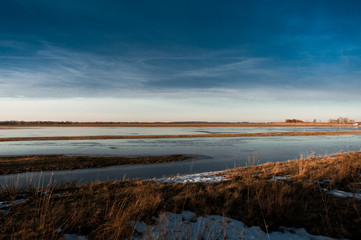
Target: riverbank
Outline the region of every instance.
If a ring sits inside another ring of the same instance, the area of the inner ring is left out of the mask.
[[[361,130],[355,130],[343,131],[325,131],[303,132],[277,132],[255,133],[247,133],[215,134],[194,134],[172,135],[128,135],[124,136],[120,135],[116,136],[65,136],[43,137],[14,137],[0,138],[0,142],[19,141],[51,141],[74,140],[90,140],[113,139],[156,139],[163,138],[161,139],[178,138],[218,138],[241,137],[269,137],[292,136],[306,136],[329,135],[361,135]]]
[[[0,175],[19,173],[25,172],[44,171],[67,170],[90,168],[96,168],[119,165],[132,164],[148,164],[172,162],[182,161],[197,158],[194,156],[172,155],[168,156],[159,156],[137,157],[122,157],[118,156],[110,157],[100,156],[102,157],[88,156],[77,156],[55,155],[27,155],[23,156],[0,156]]]
[[[186,220],[191,223],[197,221],[198,217],[213,215],[222,216],[241,221],[248,226],[260,226],[265,234],[280,231],[282,227],[305,228],[308,233],[339,238],[357,239],[361,234],[361,201],[357,195],[361,190],[361,151],[360,152],[342,153],[330,156],[314,156],[310,158],[280,163],[271,163],[234,169],[219,173],[212,173],[213,177],[222,175],[223,181],[206,183],[188,183],[176,182],[160,183],[155,179],[151,181],[116,181],[83,185],[79,186],[75,184],[38,189],[36,186],[25,190],[5,189],[0,190],[0,200],[4,204],[0,216],[0,239],[23,239],[36,238],[49,239],[60,238],[66,234],[75,234],[85,236],[89,239],[126,239],[136,236],[140,238],[148,236],[152,231],[151,225],[157,224],[156,219],[173,216],[165,213],[181,213],[188,210],[196,214],[194,218]],[[224,226],[221,230],[226,229],[231,220],[220,221]],[[147,231],[139,229],[145,224],[150,227]],[[162,229],[168,229],[166,225]]]

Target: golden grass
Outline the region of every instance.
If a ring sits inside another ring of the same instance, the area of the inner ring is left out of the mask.
[[[326,131],[304,132],[277,132],[255,133],[247,133],[225,134],[195,134],[173,135],[139,135],[129,136],[131,135],[123,136],[77,136],[37,137],[16,137],[0,138],[0,142],[11,141],[34,141],[71,140],[90,140],[113,139],[156,139],[163,138],[161,139],[176,138],[206,138],[215,137],[219,138],[238,137],[263,137],[286,136],[305,136],[328,135],[357,135],[361,134],[361,130],[353,130],[349,131]]]
[[[128,181],[97,183],[79,186],[74,185],[56,186],[51,189],[49,194],[42,194],[32,189],[22,191],[14,189],[0,190],[0,201],[22,198],[19,194],[26,192],[30,201],[24,204],[10,207],[8,215],[0,215],[0,239],[27,239],[31,238],[50,239],[57,239],[64,233],[75,233],[85,235],[90,239],[128,239],[132,237],[134,232],[128,221],[144,221],[149,224],[153,222],[152,217],[164,211],[179,212],[183,210],[190,210],[200,214],[217,214],[240,220],[247,224],[260,226],[266,231],[277,230],[279,226],[294,227],[303,227],[312,234],[320,234],[333,237],[357,239],[361,234],[361,201],[353,198],[346,199],[335,197],[324,192],[322,188],[334,188],[352,191],[356,191],[360,186],[354,183],[361,182],[361,152],[354,153],[344,153],[326,157],[315,157],[282,163],[267,164],[236,169],[224,173],[232,179],[225,182],[209,184],[184,184],[180,183],[166,184],[138,181]],[[288,176],[292,179],[285,181],[268,181],[275,176]],[[330,184],[320,184],[320,180],[333,180]],[[63,228],[62,233],[56,232],[57,228]]]
[[[253,175],[262,178],[268,179],[274,176],[278,176],[291,177],[303,181],[308,180],[312,181],[326,179],[331,180],[335,183],[336,182],[348,183],[359,179],[361,183],[361,173],[361,152],[349,152],[347,153],[341,153],[333,155],[323,156],[314,156],[304,159],[302,158],[296,161],[292,161],[272,163],[268,163],[261,165],[234,169],[226,171],[226,173],[236,178],[244,176]]]

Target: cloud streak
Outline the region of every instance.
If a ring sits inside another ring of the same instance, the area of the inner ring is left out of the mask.
[[[173,54],[158,52],[137,55],[111,56],[99,55],[87,52],[75,52],[47,45],[43,50],[37,51],[33,57],[23,56],[0,58],[3,63],[0,68],[0,79],[2,86],[0,90],[0,97],[10,97],[20,95],[28,97],[68,97],[121,96],[130,91],[147,92],[151,93],[158,89],[184,93],[193,89],[201,89],[211,94],[213,88],[236,90],[245,92],[251,89],[271,89],[278,88],[292,90],[296,89],[309,90],[315,89],[330,90],[334,88],[339,88],[352,91],[356,87],[360,87],[359,79],[361,75],[359,70],[353,67],[361,60],[357,57],[342,57],[339,61],[314,63],[304,59],[293,61],[283,61],[278,59],[240,56],[229,56],[229,51],[202,51],[201,56],[197,54],[180,57],[178,52]],[[344,79],[348,84],[344,85]]]
[[[361,36],[359,32],[361,4],[356,1],[350,1],[346,4],[326,1],[312,1],[292,2],[260,0],[256,2],[230,1],[223,3],[212,1],[173,2],[165,1],[135,3],[127,1],[92,2],[79,0],[75,3],[70,1],[52,2],[41,0],[22,1],[4,0],[0,4],[0,102],[10,98],[27,101],[39,99],[65,101],[69,99],[100,99],[111,98],[114,102],[125,101],[139,111],[146,111],[141,106],[150,101],[151,109],[172,109],[176,106],[189,107],[195,114],[203,108],[210,110],[214,105],[221,112],[222,106],[239,111],[238,105],[250,110],[252,106],[258,109],[265,109],[262,105],[276,109],[283,107],[291,111],[284,103],[290,102],[301,109],[320,103],[347,103],[349,107],[353,101],[360,101],[359,92],[361,85]],[[167,101],[174,101],[171,106]]]

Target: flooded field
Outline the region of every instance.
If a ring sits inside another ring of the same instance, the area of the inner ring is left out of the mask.
[[[186,135],[201,134],[226,134],[249,133],[262,133],[285,132],[303,132],[326,131],[344,131],[361,130],[359,127],[18,127],[14,128],[8,128],[0,129],[0,138],[17,137],[44,137],[67,136],[126,136],[149,135],[181,135],[188,134]]]
[[[295,136],[289,137],[215,138],[134,139],[98,140],[50,141],[0,142],[0,155],[4,156],[11,155],[27,155],[50,154],[105,156],[160,156],[176,154],[189,155],[196,155],[200,157],[182,162],[145,165],[128,165],[91,169],[85,169],[49,172],[36,172],[1,176],[0,181],[7,184],[39,183],[46,184],[52,181],[59,183],[75,181],[81,183],[129,178],[149,178],[209,171],[215,171],[254,164],[292,160],[300,157],[315,154],[331,154],[343,151],[359,151],[361,147],[361,135],[336,135],[332,136]],[[183,134],[203,131],[204,135],[208,132],[242,132],[283,131],[318,131],[314,128],[301,128],[296,128],[164,128],[129,128],[125,129],[119,128],[98,128],[38,128],[27,128],[25,132],[21,129],[0,130],[2,135],[18,131],[19,136],[33,136],[37,134],[41,136],[56,134],[70,135],[91,134],[97,133],[101,135],[108,134],[173,134],[179,130]],[[327,129],[334,131],[340,128],[322,128],[323,132]]]

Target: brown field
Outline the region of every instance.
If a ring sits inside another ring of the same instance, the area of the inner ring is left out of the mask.
[[[43,189],[31,188],[23,190],[11,189],[0,189],[0,201],[13,201],[20,198],[28,198],[28,202],[7,207],[8,215],[0,214],[0,239],[60,239],[64,233],[72,233],[84,235],[91,239],[130,239],[135,232],[128,221],[144,221],[149,224],[153,223],[152,217],[164,211],[177,212],[188,210],[195,212],[199,215],[206,214],[216,214],[240,220],[250,226],[261,226],[265,232],[278,230],[279,226],[294,227],[303,227],[310,233],[339,238],[359,239],[361,235],[361,200],[354,198],[341,198],[326,193],[325,189],[335,189],[351,192],[360,191],[361,173],[361,152],[354,152],[322,157],[316,156],[310,158],[280,163],[271,163],[234,169],[226,172],[231,181],[216,183],[185,184],[181,183],[165,184],[139,181],[115,181],[77,186],[77,184],[51,187],[45,194]],[[271,181],[275,176],[289,176],[288,180]],[[61,228],[62,232],[55,230]]]
[[[0,156],[0,174],[11,174],[25,172],[40,171],[68,170],[86,168],[97,168],[115,165],[134,164],[148,164],[182,161],[196,157],[192,156],[175,155],[165,156],[134,157],[106,157],[76,156],[54,155],[28,155],[26,156]]]
[[[0,142],[9,141],[40,141],[63,140],[85,140],[108,139],[144,139],[167,138],[198,138],[217,137],[221,138],[232,137],[262,137],[285,136],[304,136],[327,135],[357,135],[361,134],[361,130],[354,130],[350,131],[328,131],[306,132],[285,132],[263,133],[248,133],[226,134],[206,134],[172,135],[147,135],[125,136],[66,136],[56,137],[58,136],[50,137],[20,137],[0,138]]]
[[[13,125],[0,125],[0,129],[3,128],[31,127],[313,127],[350,127],[354,125],[350,124],[323,123],[304,122],[298,123],[273,122],[263,123],[252,123],[244,122],[240,123],[226,122],[168,122],[170,123],[165,122],[143,123],[144,122],[130,123],[73,123],[69,124],[63,123],[39,123],[26,122]]]

